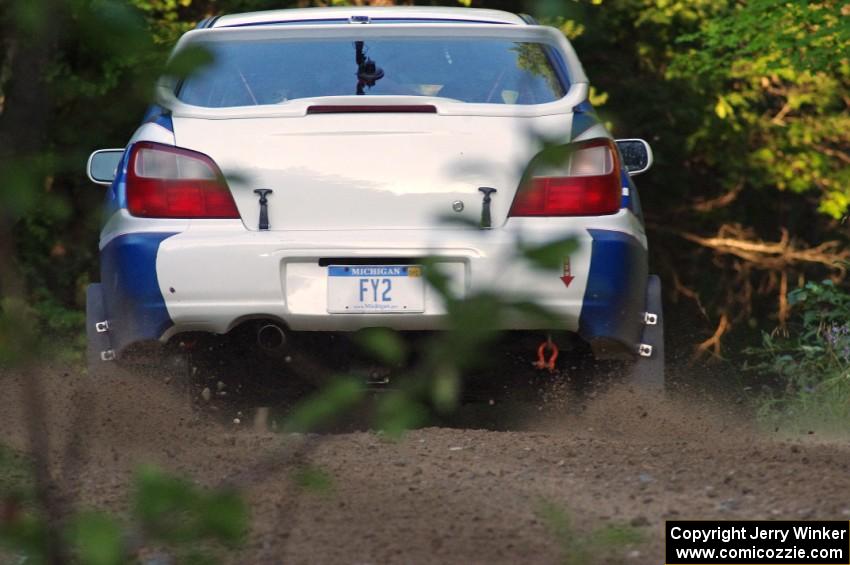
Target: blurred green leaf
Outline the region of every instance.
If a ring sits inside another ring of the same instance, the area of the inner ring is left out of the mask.
[[[556,542],[561,547],[563,563],[567,565],[582,565],[586,563],[607,562],[613,553],[625,546],[634,545],[644,542],[645,537],[640,531],[633,527],[622,524],[608,524],[596,529],[587,530],[587,528],[578,529],[574,525],[568,512],[549,500],[539,502],[537,514],[550,532]]]
[[[36,321],[33,308],[21,299],[13,297],[0,297],[0,367],[4,366],[8,367],[21,364],[31,359],[37,347],[38,342]]]
[[[797,289],[788,293],[788,301],[789,305],[795,305],[806,300],[807,294],[804,289]]]
[[[399,365],[405,361],[408,353],[406,344],[397,331],[386,328],[367,328],[356,333],[354,338],[358,345],[364,349],[370,354],[386,364],[395,365]]]
[[[79,561],[83,565],[119,565],[126,562],[127,558],[125,554],[122,538],[122,528],[115,519],[105,514],[97,512],[85,512],[75,517],[71,527],[71,538],[72,544],[76,551]]]
[[[449,277],[441,269],[438,261],[433,258],[426,258],[421,262],[423,269],[423,275],[430,286],[439,293],[442,298],[449,301],[455,298],[451,290]]]
[[[395,390],[383,394],[378,400],[376,421],[379,428],[389,436],[395,438],[400,437],[405,431],[422,425],[428,421],[428,409],[412,395],[402,390]]]
[[[197,487],[184,479],[167,474],[152,467],[143,467],[138,474],[135,501],[135,513],[145,529],[153,538],[173,543],[186,543],[209,539],[232,545],[238,544],[243,538],[247,530],[247,509],[239,496],[230,490],[208,491]]]
[[[365,392],[362,383],[355,379],[346,378],[337,380],[303,401],[294,409],[285,422],[283,428],[283,432],[309,432],[332,420],[361,401]]]
[[[0,524],[0,547],[6,547],[25,555],[29,563],[46,563],[47,535],[47,530],[42,520],[38,518],[31,512],[24,512],[15,519]]]
[[[232,546],[238,545],[244,538],[248,530],[248,513],[246,505],[242,499],[236,492],[229,490],[218,490],[200,494],[198,508],[203,535]]]
[[[457,408],[460,396],[461,382],[461,377],[456,368],[453,364],[447,364],[446,366],[439,368],[436,374],[432,380],[432,401],[438,412],[447,413]]]
[[[42,0],[30,0],[6,3],[12,11],[11,16],[13,21],[16,26],[25,31],[27,35],[37,39],[43,36],[45,32],[46,23],[49,19],[48,12],[49,4]]]
[[[545,327],[558,327],[562,322],[562,318],[550,309],[532,301],[517,301],[509,304],[510,309],[514,310],[523,317],[537,321]]]
[[[591,536],[591,543],[597,547],[615,548],[621,546],[638,544],[644,541],[645,537],[640,531],[633,527],[620,524],[611,524],[594,531]]]
[[[43,521],[33,510],[35,503],[35,493],[32,475],[31,462],[27,456],[0,443],[0,506],[4,509],[5,519],[0,519],[0,548],[7,548],[25,555],[34,563],[42,562],[46,548],[46,531]]]
[[[440,216],[437,220],[439,223],[447,225],[472,229],[479,230],[481,229],[479,218],[474,218],[456,213],[451,215],[447,214]]]
[[[499,331],[503,321],[505,306],[503,301],[498,295],[488,292],[482,292],[467,297],[463,300],[452,303],[449,307],[449,330],[453,335],[453,339],[464,345],[471,343],[479,343]]]
[[[320,468],[308,465],[297,468],[294,474],[294,480],[299,487],[305,490],[318,494],[327,494],[334,489],[334,481],[330,474]]]
[[[575,237],[568,237],[555,241],[548,242],[540,245],[525,246],[521,244],[519,251],[524,258],[531,262],[531,264],[538,268],[548,270],[559,270],[563,269],[565,260],[578,249],[577,241]]]
[[[197,72],[214,62],[214,57],[212,51],[208,48],[198,45],[191,45],[179,51],[168,62],[162,74],[180,79],[184,79],[192,74]]]
[[[195,499],[193,486],[188,481],[166,474],[154,467],[143,467],[138,474],[136,483],[135,508],[136,514],[141,520],[143,525],[153,531],[154,535],[160,535],[172,539],[184,539],[186,534],[187,527],[188,511],[193,505]]]
[[[530,185],[531,178],[535,176],[549,174],[548,171],[555,170],[564,170],[575,148],[571,145],[556,140],[552,141],[544,139],[542,140],[542,147],[524,170],[519,185],[519,190],[527,190]]]

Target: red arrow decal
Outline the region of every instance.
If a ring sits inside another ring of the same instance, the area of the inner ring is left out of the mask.
[[[560,278],[566,287],[569,287],[571,283],[575,277],[571,275],[571,267],[570,258],[568,255],[564,260],[564,265],[563,274]]]

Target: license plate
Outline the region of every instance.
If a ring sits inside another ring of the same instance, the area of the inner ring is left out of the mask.
[[[355,266],[336,265],[328,267],[328,313],[424,313],[424,284],[421,267],[414,265],[361,265]]]

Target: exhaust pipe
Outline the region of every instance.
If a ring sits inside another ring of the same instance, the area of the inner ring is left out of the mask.
[[[286,344],[286,336],[284,331],[278,324],[269,323],[260,327],[257,332],[257,342],[260,348],[265,352],[274,354],[282,351]]]

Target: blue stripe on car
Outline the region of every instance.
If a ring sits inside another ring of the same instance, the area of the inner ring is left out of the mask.
[[[589,100],[586,99],[574,107],[574,112],[586,113],[591,114],[596,112]]]
[[[143,119],[143,123],[154,123],[161,126],[169,131],[173,133],[174,131],[173,123],[170,111],[158,105],[154,104],[149,107],[146,112]]]
[[[126,183],[127,163],[132,145],[128,145],[117,168],[115,178],[107,191],[104,205],[104,209],[103,224],[116,212],[122,208],[126,208]]]
[[[117,237],[108,243],[101,252],[101,276],[106,314],[109,321],[112,346],[118,353],[129,344],[139,341],[159,339],[173,323],[168,313],[163,295],[160,291],[156,269],[156,258],[161,242],[176,233],[133,233]]]
[[[575,140],[580,135],[593,126],[599,123],[595,113],[580,111],[577,106],[573,114],[571,130],[571,139]]]
[[[625,208],[632,209],[632,201],[631,196],[634,186],[626,169],[624,166],[621,170],[621,185],[623,189],[628,189],[628,193],[623,193],[621,200],[621,208]]]
[[[592,127],[600,122],[595,109],[589,100],[585,99],[573,108],[573,117],[571,129],[571,139],[575,140],[580,135]]]
[[[636,347],[641,337],[642,327],[641,314],[644,310],[648,272],[647,251],[636,238],[624,232],[594,229],[588,229],[592,239],[592,253],[586,288],[579,320],[579,334],[586,342],[601,338],[614,340],[629,347]]]

